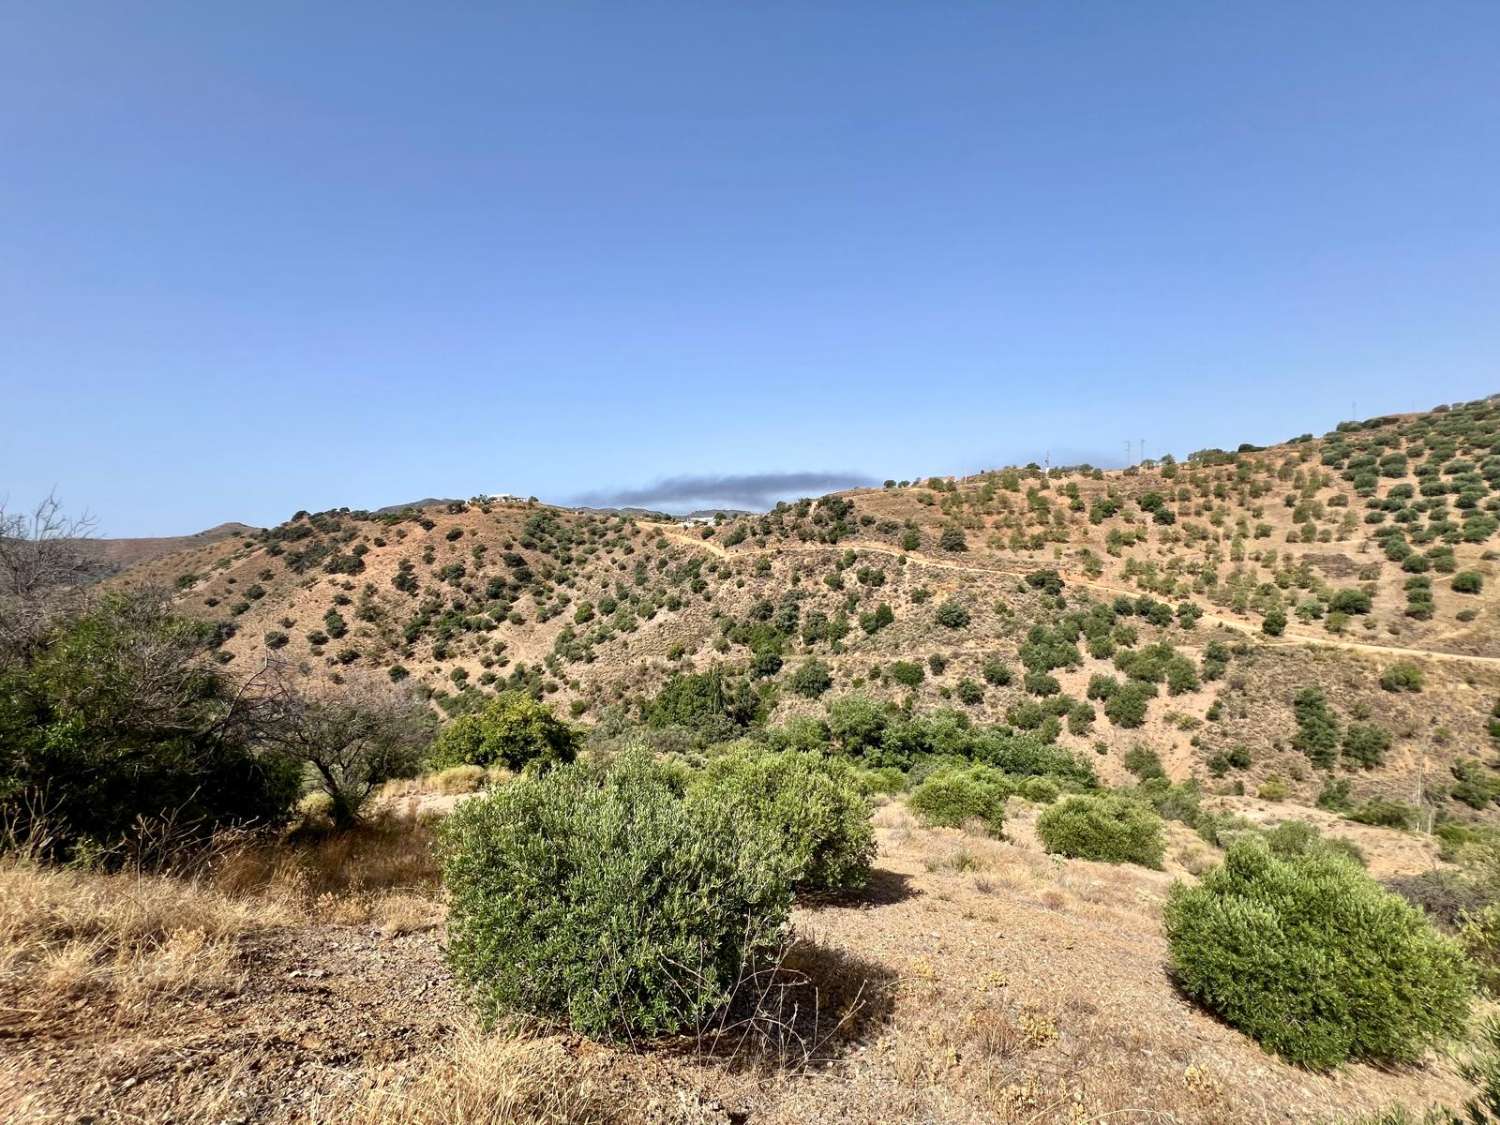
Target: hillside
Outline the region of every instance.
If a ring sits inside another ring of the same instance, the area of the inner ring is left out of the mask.
[[[215,544],[227,539],[257,534],[258,529],[236,522],[227,522],[190,535],[158,537],[108,537],[77,539],[75,544],[97,567],[100,578],[168,556],[173,556]]]
[[[633,711],[674,673],[720,666],[749,677],[771,722],[824,714],[830,701],[856,694],[1033,730],[1092,757],[1106,779],[1123,779],[1128,750],[1150,747],[1175,779],[1196,775],[1220,789],[1313,802],[1331,781],[1346,783],[1354,803],[1376,795],[1466,815],[1489,804],[1490,713],[1500,695],[1496,552],[1500,539],[1500,397],[1355,423],[1263,448],[1208,450],[1120,470],[1028,467],[840,493],[706,526],[548,507],[534,502],[447,503],[413,512],[304,514],[274,529],[202,543],[138,564],[118,580],[175,585],[184,610],[225,625],[221,659],[246,671],[273,656],[332,683],[364,673],[409,680],[450,713],[503,686],[532,687],[584,722],[608,721],[614,707]],[[1133,705],[1107,703],[1108,677],[1157,692]],[[1408,664],[1416,670],[1398,684],[1387,673]]]

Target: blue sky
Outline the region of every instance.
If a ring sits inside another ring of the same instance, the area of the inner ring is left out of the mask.
[[[0,494],[22,505],[53,487],[72,508],[91,507],[109,535],[183,533],[227,519],[272,523],[297,510],[503,490],[565,501],[683,476],[839,472],[898,478],[1041,457],[1120,463],[1128,437],[1154,454],[1322,431],[1344,417],[1423,407],[1500,391],[1500,4],[880,3],[195,4],[35,2],[0,4],[0,469]]]

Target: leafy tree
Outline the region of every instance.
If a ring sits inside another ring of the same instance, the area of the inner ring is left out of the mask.
[[[1298,691],[1292,701],[1298,731],[1292,740],[1292,746],[1307,755],[1314,765],[1323,768],[1331,768],[1337,756],[1340,740],[1340,731],[1337,719],[1320,688],[1309,686]]]
[[[790,686],[797,694],[810,698],[816,698],[828,691],[832,685],[832,675],[829,666],[825,663],[816,659],[808,659],[792,674]]]
[[[1362,589],[1352,588],[1346,588],[1335,592],[1329,602],[1329,609],[1333,612],[1355,615],[1360,615],[1369,613],[1371,609],[1371,596]]]
[[[94,853],[136,840],[141,829],[170,818],[176,831],[207,835],[223,825],[279,822],[295,799],[299,779],[282,758],[262,752],[257,738],[256,697],[232,684],[210,659],[219,636],[214,627],[177,617],[163,596],[142,592],[104,595],[86,613],[65,624],[49,615],[50,632],[40,636],[28,634],[9,663],[0,664],[0,817],[18,839],[33,837],[55,858]]]
[[[984,690],[982,686],[972,679],[967,677],[959,681],[954,690],[957,698],[966,705],[976,705],[982,702],[984,697]]]
[[[459,765],[499,766],[518,771],[528,767],[548,768],[573,761],[581,740],[581,734],[566,722],[556,717],[550,707],[519,691],[505,691],[488,700],[480,710],[461,715],[450,721],[439,733],[432,747],[431,760],[434,767],[443,768]]]
[[[328,797],[330,814],[336,828],[352,827],[375,788],[394,778],[414,776],[432,736],[432,717],[427,708],[408,695],[391,688],[381,689],[372,683],[346,684],[336,697],[321,698],[292,683],[278,685],[259,721],[264,740],[277,752],[311,773],[318,789]]]
[[[921,664],[915,662],[901,661],[894,661],[889,666],[889,673],[896,682],[910,688],[914,688],[920,685],[926,676]]]
[[[747,750],[714,757],[688,790],[689,800],[723,805],[739,818],[754,822],[780,842],[790,861],[790,876],[796,890],[827,892],[855,890],[867,883],[876,848],[869,804],[861,792],[853,768],[843,761],[812,754]]]
[[[1071,796],[1051,806],[1037,820],[1037,830],[1047,851],[1072,857],[1112,863],[1134,863],[1153,868],[1161,868],[1165,851],[1162,818],[1143,803],[1116,794]]]
[[[860,626],[868,634],[873,635],[894,622],[894,614],[889,605],[883,602],[873,611],[860,614]]]
[[[967,539],[962,528],[951,524],[943,530],[940,536],[939,545],[942,550],[954,553],[967,551]]]
[[[1128,729],[1137,728],[1144,724],[1149,702],[1155,692],[1150,685],[1135,681],[1131,681],[1115,689],[1104,702],[1104,713],[1113,725]]]
[[[1342,748],[1343,758],[1363,768],[1370,769],[1382,764],[1391,742],[1391,734],[1384,728],[1374,723],[1351,723],[1345,730]]]

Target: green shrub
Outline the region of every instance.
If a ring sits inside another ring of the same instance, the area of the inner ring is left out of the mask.
[[[1406,662],[1400,662],[1389,667],[1380,676],[1380,685],[1384,690],[1392,692],[1421,692],[1423,680],[1421,671],[1416,665]]]
[[[1455,574],[1451,582],[1451,588],[1456,592],[1466,594],[1478,594],[1483,589],[1483,577],[1478,571],[1462,571]]]
[[[1134,863],[1153,868],[1161,868],[1164,852],[1162,818],[1140,802],[1115,794],[1100,794],[1069,797],[1051,806],[1038,818],[1037,829],[1047,851],[1072,857],[1114,863]]]
[[[212,626],[176,616],[165,599],[149,594],[104,593],[82,616],[57,628],[21,658],[0,663],[0,826],[19,839],[34,838],[50,858],[67,859],[81,853],[95,856],[169,820],[180,836],[207,835],[226,825],[284,821],[296,799],[301,775],[295,763],[259,748],[246,699],[211,662],[219,635]]]
[[[742,751],[714,758],[689,790],[690,800],[721,802],[738,818],[759,824],[779,840],[789,856],[794,887],[813,891],[855,890],[867,882],[876,845],[868,806],[853,768],[843,761],[795,751],[779,752]]]
[[[907,783],[907,776],[900,768],[886,766],[877,768],[855,768],[854,777],[861,791],[867,795],[894,795],[905,790]]]
[[[970,820],[981,820],[991,832],[998,834],[1003,826],[1005,801],[1014,791],[1014,786],[1004,774],[997,770],[982,766],[973,766],[963,769],[944,769],[930,775],[912,790],[908,805],[923,823],[930,826],[960,827]]]
[[[893,661],[888,668],[889,674],[896,682],[910,688],[914,688],[920,685],[925,678],[925,671],[920,663],[906,661]]]
[[[970,615],[963,605],[955,600],[951,599],[946,601],[938,608],[935,618],[938,624],[950,629],[959,629],[967,626],[970,621]]]
[[[1472,913],[1465,912],[1461,916],[1462,925],[1457,936],[1477,973],[1479,986],[1491,997],[1500,995],[1500,905],[1490,904]]]
[[[792,897],[789,857],[774,837],[721,802],[685,800],[670,772],[633,752],[604,773],[580,763],[512,783],[460,805],[443,826],[444,878],[449,894],[448,961],[487,1024],[514,1011],[567,1021],[582,1034],[606,1038],[675,1034],[700,1026],[729,1002],[737,980],[781,941]]]
[[[497,765],[518,771],[530,766],[541,769],[573,761],[581,740],[578,730],[554,715],[550,707],[521,692],[504,692],[486,702],[481,710],[458,716],[442,728],[433,746],[430,762],[436,770],[464,763],[486,767]]]
[[[759,718],[760,702],[750,687],[741,680],[727,676],[717,668],[703,673],[675,674],[666,681],[653,699],[642,707],[643,715],[648,725],[656,728],[681,727],[707,742],[727,741],[739,736]]]
[[[1470,971],[1456,942],[1439,935],[1420,911],[1378,885],[1349,861],[1323,850],[1280,860],[1261,842],[1248,839],[1231,844],[1225,863],[1206,874],[1197,886],[1174,885],[1164,920],[1174,969],[1184,991],[1219,1016],[1290,1062],[1324,1070],[1351,1058],[1386,1064],[1415,1062],[1431,1046],[1463,1029],[1469,1007]]]
[[[1040,696],[1055,696],[1061,692],[1061,685],[1056,678],[1046,673],[1029,671],[1025,675],[1023,681],[1023,688],[1029,694]]]
[[[1104,702],[1104,713],[1113,725],[1127,729],[1138,728],[1144,724],[1149,703],[1154,694],[1151,684],[1131,681],[1112,690]]]
[[[1342,753],[1345,758],[1367,770],[1383,763],[1385,753],[1391,744],[1391,734],[1384,728],[1374,723],[1352,723],[1345,729],[1342,747]]]
[[[983,675],[987,683],[996,686],[1007,686],[1012,682],[1013,674],[1010,668],[997,657],[989,657],[983,665]]]
[[[1122,763],[1127,770],[1143,781],[1153,778],[1166,778],[1166,771],[1158,753],[1149,747],[1137,743],[1131,747],[1122,758]]]
[[[1341,734],[1337,718],[1329,706],[1322,690],[1314,685],[1298,690],[1293,700],[1294,714],[1298,729],[1292,740],[1292,746],[1307,755],[1313,764],[1321,768],[1331,768],[1338,755]]]
[[[947,526],[941,533],[939,540],[939,545],[942,550],[950,552],[963,552],[967,550],[967,542],[965,534],[962,528],[955,526]]]
[[[1404,803],[1380,798],[1372,798],[1348,813],[1348,818],[1356,822],[1381,827],[1409,829],[1417,822],[1418,810]]]
[[[1020,794],[1029,801],[1040,804],[1050,804],[1058,798],[1061,791],[1056,783],[1046,777],[1032,776],[1022,780],[1019,787]]]
[[[790,686],[797,694],[810,698],[815,698],[827,692],[832,687],[832,676],[828,664],[816,659],[808,659],[791,676]]]

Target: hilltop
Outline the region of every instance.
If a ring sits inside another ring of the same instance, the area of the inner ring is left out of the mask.
[[[771,721],[824,714],[829,701],[860,694],[920,712],[949,707],[971,721],[1031,729],[1095,758],[1104,777],[1121,780],[1130,749],[1154,751],[1171,777],[1313,802],[1335,780],[1355,802],[1379,796],[1466,814],[1488,785],[1489,715],[1500,692],[1495,550],[1500,540],[1500,400],[1493,398],[1427,412],[1374,418],[1265,447],[1210,449],[1121,469],[1013,467],[964,478],[894,481],[694,526],[666,517],[562,509],[530,501],[452,501],[403,511],[302,513],[277,527],[204,542],[137,564],[119,581],[172,584],[185,611],[222,624],[221,660],[246,669],[269,657],[294,664],[330,684],[364,674],[409,681],[450,714],[503,687],[526,687],[588,723],[635,711],[674,674],[717,667],[747,678]],[[1109,707],[1104,679],[1161,684],[1156,698]],[[1344,739],[1310,749],[1304,728],[1327,719]],[[1294,702],[1309,687],[1321,700]]]

